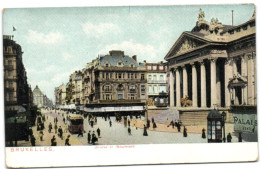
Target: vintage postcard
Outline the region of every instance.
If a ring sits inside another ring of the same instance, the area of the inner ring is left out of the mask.
[[[6,167],[51,167],[151,164],[258,161],[257,114],[256,29],[256,13],[254,4],[244,4],[243,5],[145,6],[50,8],[11,8],[3,9],[3,43],[4,103]]]

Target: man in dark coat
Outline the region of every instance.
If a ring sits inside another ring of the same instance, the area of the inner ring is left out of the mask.
[[[83,138],[83,132],[80,127],[78,131],[78,136],[76,137],[82,136]]]
[[[111,120],[109,121],[110,127],[112,127],[112,121]]]
[[[181,128],[180,123],[178,121],[177,126],[178,132],[180,132]]]
[[[232,138],[231,134],[229,133],[227,137],[227,142],[231,142]]]
[[[71,144],[69,142],[70,135],[68,135],[65,141],[65,146],[70,146]]]
[[[205,129],[203,127],[202,132],[202,138],[205,139],[206,138]]]
[[[51,133],[52,128],[52,124],[50,122],[49,127],[49,133]]]
[[[100,138],[100,132],[101,132],[99,128],[97,130],[98,137]]]
[[[128,129],[128,134],[131,135],[131,130],[129,126]]]
[[[96,136],[94,131],[93,130],[92,139],[92,143],[94,146],[95,142],[99,141],[98,140]]]
[[[34,146],[35,146],[36,139],[35,138],[33,134],[31,137],[31,145]]]
[[[61,127],[60,125],[58,130],[60,138],[63,139],[63,132]]]
[[[128,127],[130,127],[130,120],[128,118]]]
[[[51,140],[51,146],[56,146],[57,144],[55,136],[55,134]]]
[[[144,129],[143,136],[148,136],[147,129],[145,125],[144,124]]]
[[[243,133],[239,132],[239,138],[238,136],[239,142],[242,142],[242,134]]]
[[[88,142],[90,145],[91,139],[91,131],[89,131],[88,136]]]
[[[184,125],[183,136],[183,137],[187,137],[187,130],[185,126]]]

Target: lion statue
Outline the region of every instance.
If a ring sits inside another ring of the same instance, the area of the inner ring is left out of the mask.
[[[181,104],[183,107],[187,107],[192,106],[192,100],[187,99],[190,97],[186,95],[184,98],[181,98],[180,102],[181,100]]]

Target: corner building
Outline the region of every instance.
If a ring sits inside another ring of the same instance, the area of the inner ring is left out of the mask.
[[[200,9],[198,20],[195,27],[190,31],[183,32],[169,51],[165,57],[168,62],[170,78],[169,79],[170,89],[169,93],[170,101],[170,106],[179,110],[181,120],[187,125],[206,124],[206,117],[209,111],[216,108],[227,113],[227,122],[233,122],[234,109],[241,110],[244,108],[254,110],[256,115],[256,45],[255,14],[246,22],[240,25],[235,26],[229,25],[224,25],[216,19],[212,18],[210,22],[206,22],[204,12]],[[192,101],[192,107],[183,107],[180,100],[186,96]]]

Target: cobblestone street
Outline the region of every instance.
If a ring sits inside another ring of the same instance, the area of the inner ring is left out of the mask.
[[[65,124],[63,121],[63,114],[65,118],[67,114],[63,111],[56,110],[49,111],[42,109],[42,113],[46,118],[45,125],[43,140],[44,141],[40,141],[39,132],[36,128],[36,126],[33,127],[33,133],[36,139],[36,146],[50,146],[52,137],[55,135],[57,142],[57,146],[65,146],[65,140],[68,134],[71,135],[70,140],[70,145],[93,145],[88,143],[87,138],[87,134],[90,130],[92,135],[94,130],[96,135],[98,127],[101,131],[101,136],[96,144],[97,145],[111,145],[134,144],[160,144],[183,143],[207,143],[207,139],[203,139],[201,136],[201,132],[202,128],[206,128],[206,126],[186,126],[188,134],[188,137],[183,137],[183,127],[181,127],[181,132],[177,132],[177,128],[168,127],[164,124],[157,124],[157,128],[153,130],[151,126],[147,131],[149,136],[143,136],[144,117],[137,120],[136,127],[133,126],[133,121],[135,118],[135,116],[131,122],[131,135],[128,134],[128,127],[125,127],[123,123],[116,122],[115,117],[110,118],[112,122],[112,126],[109,125],[109,120],[105,121],[105,119],[97,116],[97,123],[92,128],[89,123],[87,118],[84,119],[84,131],[83,137],[76,135],[78,134],[63,133],[63,139],[60,138],[56,132],[55,134],[54,125],[54,118],[58,117],[58,128],[60,125],[65,132]],[[18,144],[20,146],[30,146],[30,141],[19,141]],[[232,134],[232,126],[228,124],[226,128],[226,133],[231,132]],[[48,126],[51,122],[53,126],[51,133],[48,132]],[[233,137],[232,142],[238,142],[238,138],[235,136],[231,136]]]

